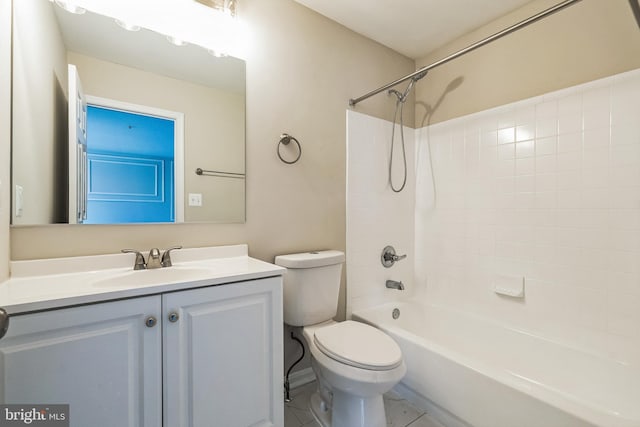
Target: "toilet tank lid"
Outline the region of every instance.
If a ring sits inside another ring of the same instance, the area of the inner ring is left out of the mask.
[[[335,250],[324,250],[320,251],[315,251],[284,255],[275,256],[275,264],[283,267],[292,268],[308,268],[326,266],[340,264],[345,261],[345,255],[343,252]]]

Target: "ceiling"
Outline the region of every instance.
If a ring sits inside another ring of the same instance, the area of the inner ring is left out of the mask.
[[[339,0],[294,0],[299,3],[339,23],[352,30],[384,45],[413,59],[421,58],[437,48],[531,1],[532,0]]]

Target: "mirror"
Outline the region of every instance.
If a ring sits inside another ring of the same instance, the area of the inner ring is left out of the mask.
[[[237,58],[216,56],[199,46],[172,44],[167,36],[148,30],[128,31],[118,25],[114,19],[94,13],[73,14],[47,0],[20,0],[14,2],[13,49],[12,225],[23,225],[66,223],[187,222],[245,222],[245,62]],[[68,139],[76,133],[67,122],[78,111],[80,121],[86,121],[86,150],[75,153]],[[75,86],[70,84],[69,63],[75,67],[88,107],[69,113],[69,92],[75,97]],[[107,129],[95,111],[112,112],[111,116],[126,117]],[[147,213],[147,207],[156,207],[164,201],[168,217]],[[159,128],[168,128],[169,148],[160,145]],[[86,218],[74,219],[74,208],[85,204]],[[108,206],[114,214],[103,215],[103,206]],[[163,119],[167,124],[158,125],[156,121],[146,119]],[[152,139],[140,141],[139,134]]]

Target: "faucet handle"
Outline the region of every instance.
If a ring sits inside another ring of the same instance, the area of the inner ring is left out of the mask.
[[[162,255],[161,263],[162,267],[168,267],[172,266],[172,260],[171,262],[170,251],[178,249],[182,249],[182,246],[174,246],[165,250],[163,254]]]
[[[132,249],[122,249],[121,252],[124,253],[135,253],[136,257],[134,265],[134,270],[142,270],[147,268],[147,267],[144,256],[142,253],[136,250]]]
[[[383,266],[387,268],[391,267],[394,263],[407,257],[407,255],[396,255],[395,249],[391,246],[386,246],[383,250],[381,257],[381,262]]]

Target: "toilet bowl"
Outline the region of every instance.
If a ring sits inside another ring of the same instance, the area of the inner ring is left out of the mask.
[[[313,396],[310,402],[311,412],[319,423],[324,427],[339,427],[353,426],[382,427],[386,426],[383,398],[383,394],[395,386],[405,375],[406,369],[400,349],[392,339],[381,331],[373,327],[362,323],[351,321],[339,322],[330,321],[325,323],[305,327],[302,332],[312,357],[312,366],[318,380],[318,388],[317,395]]]
[[[315,251],[301,254],[282,255],[275,258],[275,263],[287,268],[284,278],[284,321],[291,326],[303,326],[303,336],[310,351],[312,365],[317,381],[317,390],[310,399],[311,412],[322,427],[385,427],[386,423],[383,395],[402,379],[406,372],[401,350],[393,339],[380,330],[368,325],[353,321],[336,322],[331,319],[336,315],[342,265],[345,255],[338,251]]]

